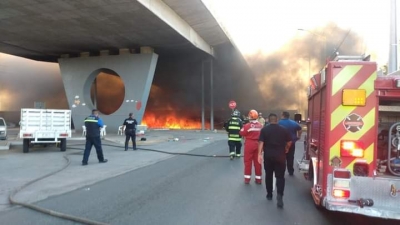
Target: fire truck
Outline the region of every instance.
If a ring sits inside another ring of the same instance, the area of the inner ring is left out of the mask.
[[[297,161],[300,171],[304,173],[304,177],[312,182],[311,195],[317,207],[340,212],[360,214],[373,217],[392,219],[400,219],[400,74],[377,75],[377,64],[370,61],[369,56],[338,56],[329,61],[321,71],[310,79],[310,85],[308,89],[308,107],[307,134],[304,142],[305,150],[303,159]]]

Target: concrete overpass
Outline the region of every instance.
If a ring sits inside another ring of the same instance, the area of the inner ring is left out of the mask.
[[[158,57],[168,57],[174,54],[202,54],[206,57],[216,55],[213,48],[230,40],[201,0],[67,0],[17,0],[0,1],[0,51],[5,53],[40,61],[59,62],[69,105],[80,105],[74,109],[73,117],[76,127],[80,127],[80,123],[94,105],[90,99],[90,88],[98,73],[105,70],[114,72],[120,76],[129,89],[125,89],[125,99],[141,103],[134,112],[138,120],[141,121],[146,105],[157,62]],[[123,104],[116,112],[103,118],[112,130],[120,124],[130,106]],[[85,107],[81,107],[81,103],[85,103]]]

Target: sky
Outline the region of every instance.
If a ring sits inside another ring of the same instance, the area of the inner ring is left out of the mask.
[[[316,46],[323,43],[324,36],[329,40],[331,33],[323,28],[329,23],[333,23],[342,29],[347,30],[362,37],[365,52],[373,55],[373,59],[380,64],[384,64],[388,61],[389,41],[389,37],[390,1],[362,0],[275,0],[202,0],[209,8],[228,33],[235,44],[245,57],[261,51],[265,54],[268,54],[278,50],[287,44],[291,40],[311,34],[308,32],[297,30],[301,29],[309,30],[320,35],[314,35]]]

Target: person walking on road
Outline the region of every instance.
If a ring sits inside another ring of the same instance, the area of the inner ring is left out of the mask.
[[[91,150],[94,144],[94,146],[96,150],[97,156],[99,163],[104,163],[108,162],[108,160],[104,158],[103,152],[101,144],[100,134],[100,130],[104,125],[102,120],[99,116],[98,111],[97,109],[93,109],[91,115],[85,118],[84,123],[85,123],[86,131],[86,141],[82,164],[84,166],[88,165],[88,161]]]
[[[281,208],[283,207],[283,199],[285,184],[285,178],[284,178],[286,167],[286,154],[289,150],[291,143],[291,138],[290,134],[288,130],[278,124],[278,118],[276,114],[270,114],[268,118],[270,124],[262,128],[260,134],[259,138],[258,151],[258,160],[260,164],[264,162],[265,177],[266,189],[267,193],[266,197],[268,200],[272,200],[273,194],[273,174],[275,173],[276,180],[277,194],[277,206]]]
[[[125,134],[126,138],[125,143],[125,151],[129,150],[128,149],[129,140],[131,139],[132,140],[133,150],[137,150],[136,145],[136,131],[137,123],[136,119],[133,118],[133,113],[129,113],[129,117],[128,118],[124,120],[123,126],[123,130],[125,130]]]
[[[260,130],[262,129],[263,125],[258,122],[258,114],[256,110],[250,110],[248,115],[249,119],[249,123],[246,123],[240,131],[240,135],[245,138],[244,149],[244,180],[245,184],[249,184],[251,179],[252,170],[252,166],[254,163],[255,177],[255,184],[262,184],[262,167],[258,160],[258,141],[260,134]]]
[[[239,133],[241,129],[243,126],[242,122],[240,118],[240,113],[238,110],[234,110],[236,111],[233,111],[231,119],[226,122],[225,128],[228,133],[228,142],[230,154],[230,158],[231,160],[235,158],[235,157],[239,158],[241,157],[241,153],[242,141],[241,143],[242,138]]]
[[[287,169],[290,176],[294,176],[294,163],[295,145],[296,141],[300,139],[302,130],[301,126],[296,122],[293,120],[289,119],[290,115],[288,112],[282,112],[281,117],[281,118],[278,124],[286,128],[289,132],[291,136],[292,140],[292,145],[291,145],[286,157],[287,165]]]

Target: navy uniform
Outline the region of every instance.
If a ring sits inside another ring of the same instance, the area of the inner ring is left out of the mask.
[[[283,207],[283,198],[285,186],[285,181],[286,159],[287,153],[292,143],[291,136],[288,130],[282,126],[278,124],[278,119],[276,114],[270,114],[268,118],[270,123],[269,125],[262,128],[260,133],[259,140],[258,152],[259,154],[258,159],[259,163],[264,162],[265,177],[265,181],[267,193],[267,199],[272,201],[273,193],[273,175],[275,174],[276,179],[277,195],[277,206],[281,208]]]
[[[240,112],[236,110],[232,113],[232,118],[226,123],[225,128],[228,133],[228,142],[230,154],[230,159],[232,159],[235,157],[239,157],[241,156],[242,138],[239,133],[241,129],[243,126],[243,124],[240,118]]]
[[[100,163],[105,163],[109,160],[105,159],[104,158],[101,144],[100,133],[100,128],[104,126],[103,121],[99,118],[98,114],[98,110],[94,109],[93,109],[91,115],[85,118],[84,123],[85,123],[86,131],[86,142],[82,164],[84,166],[88,164],[89,155],[93,145],[95,146],[97,157]]]
[[[292,140],[292,144],[290,147],[289,151],[286,156],[287,169],[290,176],[293,176],[294,172],[294,163],[295,145],[296,141],[300,139],[301,135],[302,128],[301,127],[298,123],[290,119],[289,120],[290,114],[287,112],[282,112],[281,116],[281,120],[277,123],[280,125],[286,128],[289,132],[291,136]]]
[[[129,150],[128,149],[129,140],[131,139],[132,141],[133,146],[133,150],[136,150],[136,131],[137,123],[136,119],[133,118],[133,113],[129,113],[129,118],[125,119],[123,125],[125,129],[125,134],[126,138],[125,143],[125,151]]]

